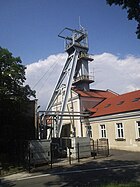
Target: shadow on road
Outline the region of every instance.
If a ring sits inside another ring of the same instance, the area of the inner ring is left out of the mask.
[[[56,181],[49,181],[44,184],[46,186],[54,186],[58,184],[60,184],[57,186],[72,186],[79,187],[92,186],[94,187],[99,186],[103,186],[108,184],[115,183],[120,184],[135,183],[135,186],[139,186],[140,187],[140,153],[129,152],[125,151],[117,151],[112,150],[111,152],[111,156],[105,159],[92,160],[92,161],[73,166],[69,168],[61,167],[58,168],[53,171],[55,175],[60,172],[61,170],[62,174],[58,174],[59,176],[58,180]]]
[[[38,172],[41,174],[48,174],[50,175],[39,180],[42,182],[42,186],[51,187],[97,187],[102,186],[102,187],[112,183],[119,184],[126,184],[130,183],[135,185],[131,185],[131,187],[140,187],[140,153],[135,154],[135,153],[122,152],[117,154],[113,153],[110,157],[99,159],[91,159],[84,163],[81,163],[82,161],[78,164],[69,166],[63,166],[59,165],[59,167],[53,167],[53,169],[42,167],[44,168],[39,168],[35,171],[33,172]],[[5,187],[11,187],[15,185],[13,184],[8,183],[10,184]],[[32,179],[33,184],[35,180]]]
[[[99,163],[93,162],[89,162],[89,163],[78,166],[74,166],[66,170],[65,168],[61,168],[61,167],[54,172],[55,173],[51,175],[58,175],[59,177],[54,181],[49,181],[44,184],[46,186],[56,186],[54,185],[63,186],[75,186],[79,187],[84,186],[101,186],[106,185],[112,183],[122,183],[139,182],[139,187],[140,185],[140,165],[137,165],[137,162],[127,161],[120,161],[111,160],[107,161],[104,161]],[[61,171],[65,172],[59,174],[60,170]]]

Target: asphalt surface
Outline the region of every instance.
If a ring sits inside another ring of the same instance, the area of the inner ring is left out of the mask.
[[[2,182],[0,186],[9,187],[15,186],[16,187],[24,187],[22,186],[31,187],[49,187],[47,186],[56,187],[67,187],[65,186],[72,187],[89,187],[93,186],[94,187],[103,186],[112,183],[135,183],[136,187],[140,186],[140,153],[129,152],[123,151],[114,151],[112,150],[109,157],[104,158],[92,159],[94,158],[85,159],[81,160],[80,163],[65,166],[60,164],[56,168],[55,166],[51,169],[46,166],[35,168],[32,173],[24,172],[16,174],[2,178]]]

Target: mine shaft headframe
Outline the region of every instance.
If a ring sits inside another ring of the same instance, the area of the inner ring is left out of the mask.
[[[84,49],[82,50],[88,51],[88,36],[87,31],[83,28],[79,30],[68,28],[67,27],[65,28],[59,33],[58,37],[65,39],[65,51],[69,53],[71,48],[73,47]]]

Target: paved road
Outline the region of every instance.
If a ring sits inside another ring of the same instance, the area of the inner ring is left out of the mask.
[[[50,187],[67,187],[65,186],[72,187],[89,187],[93,186],[94,187],[111,183],[119,183],[138,182],[138,183],[137,187],[140,186],[140,153],[136,153],[120,152],[111,154],[113,155],[105,159],[89,160],[87,162],[69,167],[61,167],[50,170],[44,168],[37,173],[27,174],[20,176],[15,176],[15,178],[10,178],[9,176],[9,182],[4,184],[3,185],[3,186],[8,187],[13,187],[11,186],[20,187]],[[8,180],[8,178],[4,180]]]

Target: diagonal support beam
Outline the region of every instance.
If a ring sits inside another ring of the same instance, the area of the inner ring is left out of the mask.
[[[61,133],[62,127],[63,113],[65,112],[68,99],[68,95],[69,96],[72,84],[73,78],[75,71],[77,63],[79,52],[76,50],[75,49],[73,57],[72,62],[70,73],[69,78],[66,85],[66,91],[62,105],[61,112],[62,116],[60,118],[59,124],[58,129],[59,127],[58,134],[57,136],[60,137]]]
[[[46,109],[47,111],[51,110],[51,109],[57,98],[60,92],[60,88],[62,85],[63,81],[65,78],[68,72],[68,69],[70,65],[73,55],[73,54],[69,56],[68,57],[68,58],[62,71],[59,79],[57,83],[52,96],[48,106]]]

